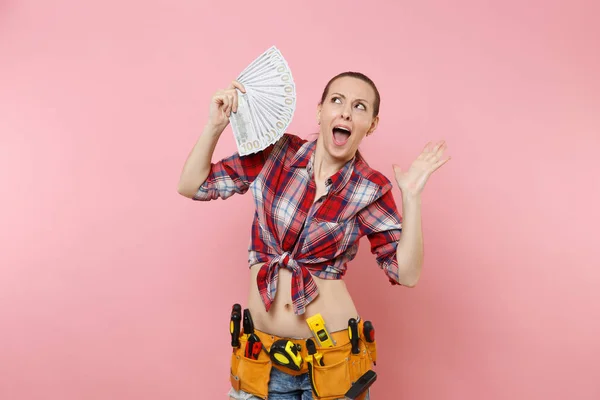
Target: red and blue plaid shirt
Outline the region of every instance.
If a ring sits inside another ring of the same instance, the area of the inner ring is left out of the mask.
[[[249,248],[249,265],[264,262],[258,274],[257,281],[259,292],[268,312],[276,293],[279,267],[287,268],[292,271],[292,297],[295,314],[304,314],[306,306],[318,295],[318,289],[311,275],[326,279],[339,279],[345,274],[347,263],[356,256],[360,237],[367,236],[378,264],[393,284],[399,284],[396,250],[401,233],[401,218],[392,194],[390,181],[382,174],[370,168],[360,155],[347,162],[343,168],[326,181],[327,192],[319,199],[315,199],[316,187],[313,177],[313,164],[316,142],[304,140],[294,135],[286,134],[277,143],[258,153],[245,156],[234,155],[211,165],[211,171],[205,182],[199,189],[194,199],[204,201],[220,198],[225,199],[237,193],[242,194],[251,189],[255,200],[256,210],[251,230],[251,242]]]

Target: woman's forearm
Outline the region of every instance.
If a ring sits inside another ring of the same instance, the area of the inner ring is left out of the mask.
[[[210,172],[212,157],[218,141],[223,129],[207,124],[190,153],[184,165],[178,184],[178,193],[186,197],[192,198],[197,192],[199,187],[204,183]]]
[[[402,234],[398,243],[396,256],[398,263],[400,284],[410,287],[415,286],[419,279],[421,272],[423,261],[423,239],[421,221],[421,199],[420,195],[403,195],[402,210],[403,208]]]

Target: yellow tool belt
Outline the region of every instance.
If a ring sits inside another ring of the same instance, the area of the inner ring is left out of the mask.
[[[247,335],[242,334],[240,338],[240,348],[234,348],[231,360],[231,385],[236,390],[241,390],[263,399],[268,398],[268,386],[271,368],[275,367],[291,375],[300,375],[309,372],[308,361],[312,361],[311,379],[313,386],[313,399],[330,400],[343,398],[345,394],[354,382],[370,369],[376,361],[376,341],[368,343],[363,336],[363,323],[362,318],[359,322],[359,354],[352,354],[350,341],[347,329],[330,333],[336,344],[332,347],[316,347],[322,357],[323,365],[319,365],[308,353],[305,339],[288,339],[301,347],[300,353],[303,361],[300,371],[295,371],[289,368],[272,363],[267,352],[275,341],[288,338],[283,338],[265,333],[255,329],[254,333],[260,338],[264,350],[260,352],[257,360],[244,357],[244,351],[247,341]],[[364,399],[366,393],[359,398]]]

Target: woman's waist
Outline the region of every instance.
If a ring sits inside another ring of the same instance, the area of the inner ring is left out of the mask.
[[[318,296],[307,306],[304,314],[298,315],[294,314],[292,299],[292,273],[285,269],[280,269],[278,276],[277,291],[274,301],[267,312],[257,287],[256,279],[260,264],[251,267],[250,288],[248,302],[248,307],[251,311],[256,328],[274,335],[307,339],[312,335],[306,319],[317,314],[321,314],[328,329],[333,332],[346,329],[350,318],[357,318],[358,312],[344,282],[340,279],[324,279],[313,277],[318,289]]]
[[[274,303],[268,312],[265,309],[261,299],[257,296],[251,293],[248,300],[248,308],[251,313],[255,327],[263,332],[279,336],[291,338],[305,339],[312,336],[312,332],[307,321],[308,318],[320,314],[324,321],[326,329],[332,332],[344,330],[348,328],[348,322],[350,318],[358,318],[358,312],[350,300],[347,304],[339,305],[336,304],[325,306],[316,300],[307,307],[305,314],[301,315],[296,315],[293,311],[292,307],[285,304]]]

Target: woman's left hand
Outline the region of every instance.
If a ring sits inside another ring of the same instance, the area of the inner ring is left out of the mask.
[[[448,161],[451,157],[442,158],[443,154],[447,147],[445,141],[441,141],[435,144],[428,143],[422,152],[412,164],[407,171],[402,171],[398,165],[393,165],[396,180],[399,187],[402,192],[403,196],[416,196],[420,195],[428,179],[432,173],[438,169]]]

